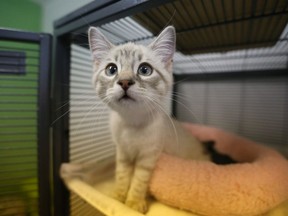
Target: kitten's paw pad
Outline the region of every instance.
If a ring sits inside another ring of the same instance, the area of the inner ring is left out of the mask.
[[[148,206],[146,200],[136,200],[138,201],[134,200],[136,201],[132,200],[127,200],[125,204],[131,208],[135,210],[144,214],[148,211]]]

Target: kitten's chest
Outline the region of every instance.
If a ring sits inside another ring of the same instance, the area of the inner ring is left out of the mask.
[[[122,124],[118,124],[118,128],[117,125],[114,125],[114,129],[112,129],[112,134],[114,134],[115,140],[117,144],[122,146],[126,148],[141,148],[148,147],[152,145],[156,142],[158,138],[152,126],[148,127],[139,127],[141,128],[135,127],[131,127],[123,126]]]
[[[141,127],[127,125],[119,119],[114,119],[111,123],[111,127],[112,137],[114,141],[118,148],[120,148],[132,161],[136,157],[142,154],[149,152],[153,153],[153,152],[162,150],[162,143],[163,137],[161,140],[161,132],[158,123],[154,121],[145,126]]]
[[[132,146],[140,145],[143,143],[142,141],[144,137],[148,135],[145,129],[140,129],[128,127],[119,127],[118,133],[116,133],[117,135],[117,137],[116,137],[118,141],[121,145],[127,145],[129,146],[134,145]]]

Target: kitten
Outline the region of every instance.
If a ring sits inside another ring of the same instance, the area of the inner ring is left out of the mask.
[[[93,82],[97,94],[111,109],[111,113],[110,122],[112,137],[116,145],[116,185],[115,198],[136,210],[143,213],[147,211],[146,195],[151,174],[159,155],[163,152],[180,157],[189,159],[209,160],[208,156],[204,152],[201,143],[192,137],[190,133],[183,129],[180,123],[170,117],[164,107],[169,94],[172,90],[173,82],[172,65],[176,36],[174,27],[168,25],[150,45],[146,46],[129,43],[122,45],[115,46],[96,28],[90,27],[88,34],[89,38],[89,43],[93,58],[94,64],[94,69]]]

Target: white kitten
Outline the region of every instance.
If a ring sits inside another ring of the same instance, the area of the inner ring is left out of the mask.
[[[209,159],[205,154],[201,144],[194,138],[175,120],[169,117],[164,107],[167,98],[172,89],[173,82],[172,65],[176,37],[174,27],[170,26],[163,30],[161,34],[149,46],[137,45],[132,43],[116,46],[110,43],[107,39],[100,31],[93,27],[89,28],[89,42],[94,61],[94,72],[93,81],[97,95],[111,108],[111,130],[113,139],[116,145],[117,152],[116,163],[116,198],[132,208],[142,212],[147,212],[146,195],[150,177],[156,162],[161,152],[163,152],[184,158],[201,159]]]

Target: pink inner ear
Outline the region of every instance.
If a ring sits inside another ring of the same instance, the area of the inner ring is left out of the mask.
[[[163,30],[159,35],[150,45],[151,49],[155,52],[158,57],[160,57],[162,62],[166,63],[170,61],[173,57],[175,50],[176,36],[174,27],[170,26],[169,26]]]
[[[94,27],[90,27],[88,33],[88,34],[90,49],[91,50],[94,61],[96,61],[96,64],[100,64],[99,63],[108,53],[114,45],[96,28]]]

